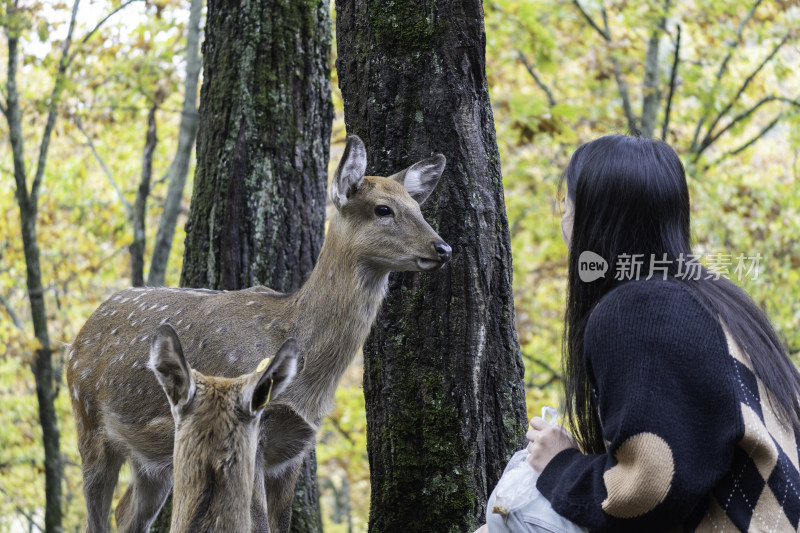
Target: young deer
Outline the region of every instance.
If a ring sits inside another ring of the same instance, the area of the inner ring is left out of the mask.
[[[153,340],[150,353],[150,367],[166,393],[175,422],[174,457],[174,501],[170,531],[174,533],[203,532],[211,533],[246,532],[251,530],[250,508],[253,491],[255,464],[261,416],[271,397],[280,393],[294,377],[299,349],[293,338],[285,342],[268,365],[253,372],[233,379],[206,376],[192,369],[186,361],[177,335],[170,325],[161,326]],[[306,438],[313,438],[314,430],[299,418],[295,423],[305,428]]]
[[[168,495],[172,482],[171,469],[174,422],[153,375],[147,368],[148,336],[140,331],[169,321],[181,335],[191,366],[204,374],[231,377],[251,371],[266,353],[274,353],[287,338],[295,338],[303,349],[297,377],[266,409],[261,422],[252,507],[253,531],[286,533],[289,527],[292,499],[301,461],[315,440],[294,429],[298,417],[316,429],[331,408],[337,383],[364,343],[384,297],[390,271],[433,271],[449,260],[451,249],[422,218],[419,206],[434,189],[445,166],[442,154],[423,160],[389,178],[365,175],[366,153],[362,140],[350,135],[329,192],[335,208],[315,269],[300,290],[287,296],[261,286],[234,292],[163,288],[133,288],[116,293],[97,309],[77,336],[67,356],[67,378],[77,425],[90,532],[106,532],[111,499],[121,464],[127,459],[131,465],[131,482],[115,512],[119,532],[146,532]]]

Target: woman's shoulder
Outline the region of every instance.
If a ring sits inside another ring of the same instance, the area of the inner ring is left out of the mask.
[[[586,329],[587,343],[599,336],[606,338],[614,333],[657,341],[661,339],[673,343],[677,340],[692,343],[699,343],[707,347],[711,344],[723,348],[727,354],[727,342],[718,317],[689,286],[678,280],[652,279],[626,282],[616,287],[601,299],[590,314]]]
[[[689,312],[702,314],[716,322],[716,317],[709,307],[701,300],[699,296],[684,283],[677,280],[652,279],[631,281],[620,284],[601,298],[593,310],[591,316],[599,318],[621,312],[629,315],[633,311],[641,311],[643,320],[651,316],[675,315],[677,319],[685,315]]]

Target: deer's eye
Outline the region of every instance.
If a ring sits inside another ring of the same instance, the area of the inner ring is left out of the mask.
[[[377,216],[382,217],[392,216],[393,214],[392,209],[385,205],[379,205],[375,207],[374,211]]]

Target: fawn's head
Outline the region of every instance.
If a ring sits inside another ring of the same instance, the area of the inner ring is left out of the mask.
[[[150,366],[167,395],[176,424],[174,457],[175,479],[175,494],[186,509],[202,508],[211,510],[219,500],[242,494],[249,498],[252,491],[259,422],[262,414],[270,399],[278,395],[294,377],[299,349],[297,342],[293,339],[286,340],[267,366],[236,378],[225,378],[206,376],[192,369],[187,362],[177,335],[171,326],[163,325],[158,330],[151,345]],[[199,515],[189,519],[197,520]]]
[[[436,186],[445,167],[446,159],[441,153],[425,159],[390,177],[365,176],[367,162],[364,144],[356,135],[350,135],[347,140],[346,147],[330,188],[330,198],[340,214],[353,250],[360,260],[374,267],[388,271],[429,271],[438,269],[450,259],[451,249],[423,218],[420,207]]]

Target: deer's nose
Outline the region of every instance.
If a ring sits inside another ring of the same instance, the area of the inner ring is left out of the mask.
[[[443,242],[436,242],[432,243],[434,248],[438,255],[439,259],[443,264],[450,260],[451,256],[452,249],[447,243]]]

